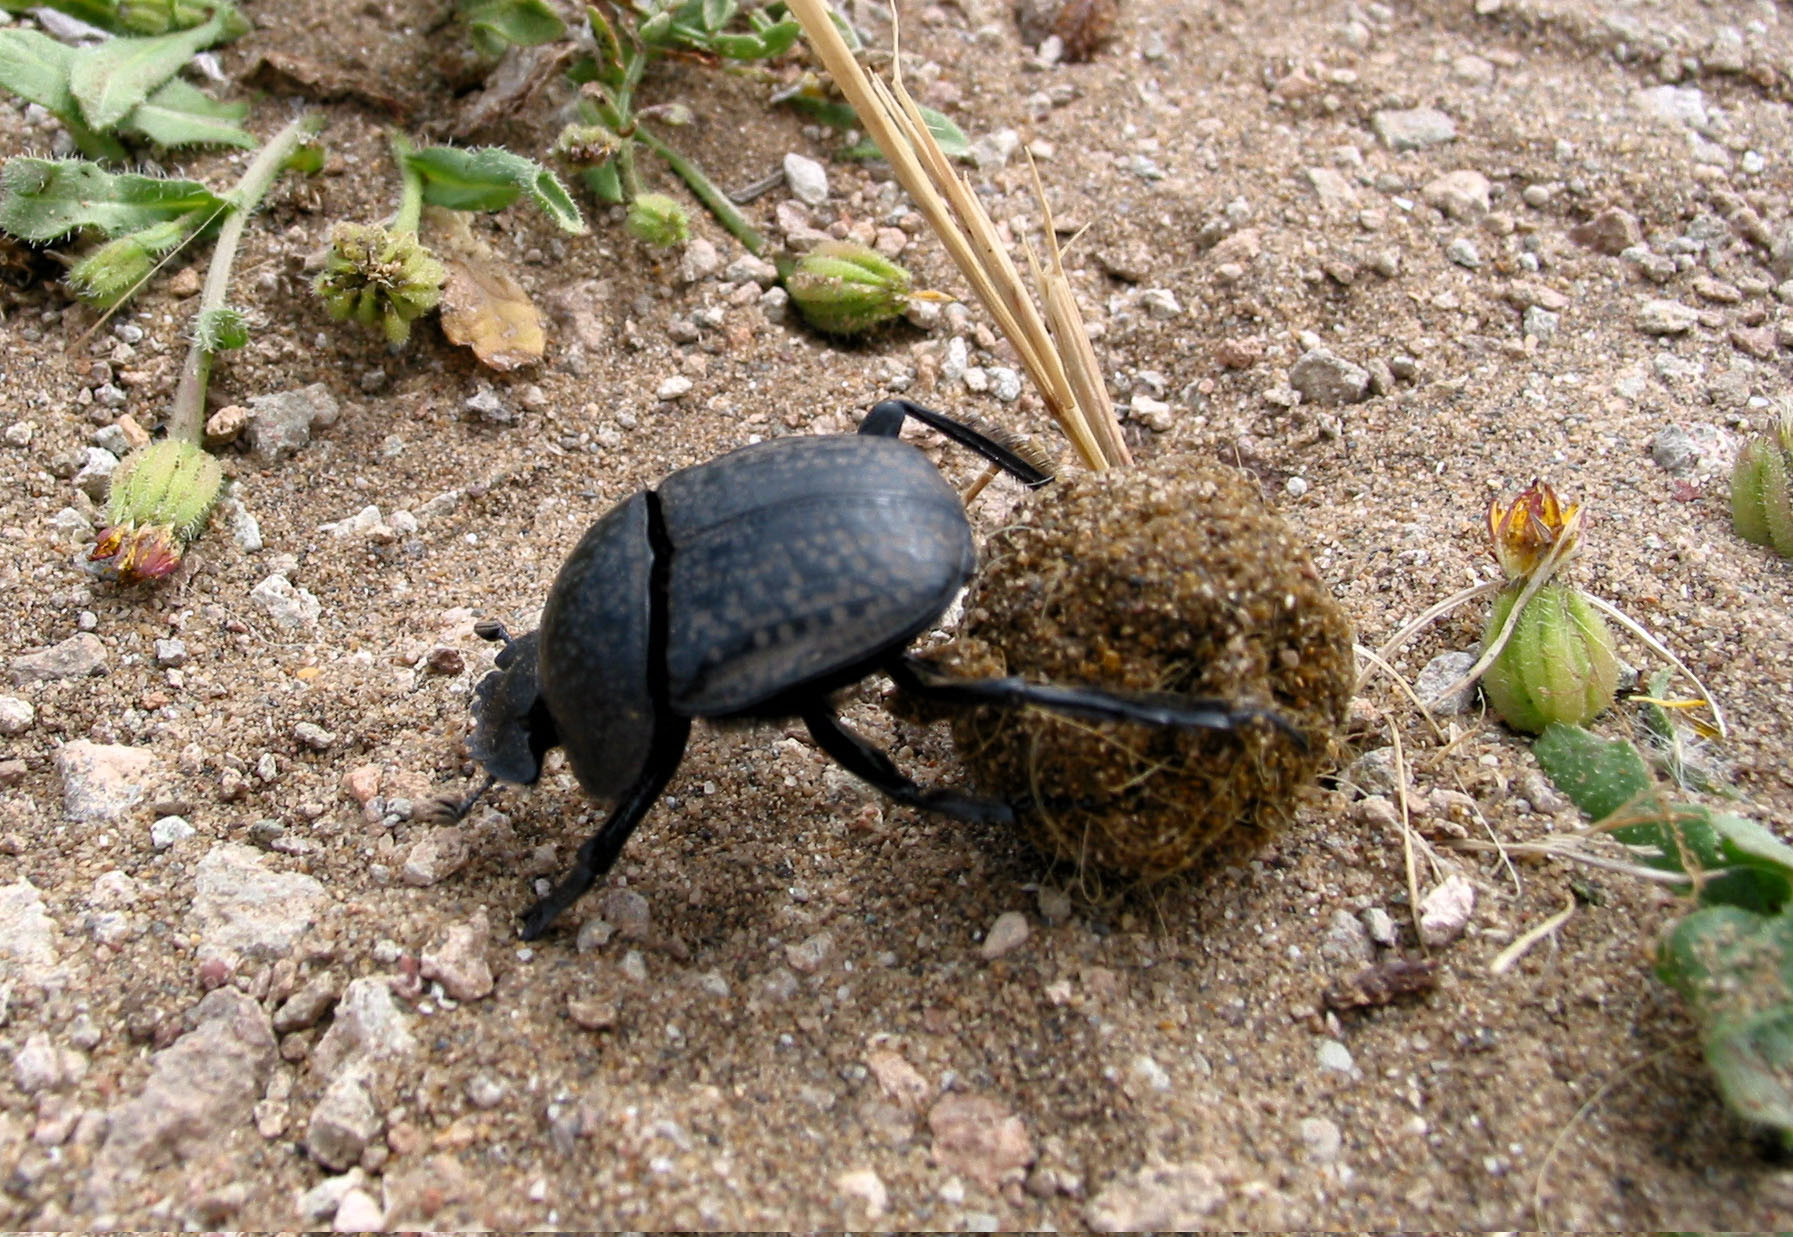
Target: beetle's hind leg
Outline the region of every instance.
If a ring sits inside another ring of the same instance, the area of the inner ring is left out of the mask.
[[[539,939],[557,916],[568,908],[614,865],[630,835],[658,799],[681,762],[690,730],[691,720],[664,712],[656,721],[652,743],[644,771],[618,802],[601,828],[582,845],[570,870],[545,897],[524,914],[521,935],[524,940]]]
[[[847,771],[902,804],[939,812],[969,822],[1013,823],[1015,809],[1005,802],[943,788],[923,788],[899,771],[889,755],[846,728],[825,700],[804,709],[801,717],[818,745]]]
[[[922,698],[963,705],[991,705],[1010,708],[1033,705],[1066,715],[1097,721],[1126,721],[1162,727],[1237,730],[1258,720],[1272,724],[1304,749],[1307,745],[1306,735],[1272,709],[1217,699],[1164,692],[1113,692],[1084,687],[1064,687],[1031,683],[1018,677],[963,679],[950,676],[925,659],[903,654],[884,668],[900,689]]]

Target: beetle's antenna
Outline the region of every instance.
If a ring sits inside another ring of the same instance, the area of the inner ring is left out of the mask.
[[[476,803],[498,780],[489,774],[482,783],[465,795],[444,794],[431,797],[418,806],[414,812],[414,819],[433,824],[453,824],[463,819]]]

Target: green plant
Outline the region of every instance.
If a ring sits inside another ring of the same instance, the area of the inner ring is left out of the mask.
[[[1769,433],[1749,440],[1740,452],[1731,477],[1731,498],[1734,529],[1739,536],[1754,544],[1770,547],[1783,557],[1793,557],[1793,409],[1783,413]]]
[[[104,30],[124,35],[157,35],[201,25],[221,10],[227,13],[226,39],[238,37],[250,28],[246,20],[227,5],[199,0],[0,0],[0,10],[12,13],[24,13],[39,8],[50,8]]]
[[[470,39],[481,54],[490,57],[499,57],[510,45],[535,46],[560,38],[565,33],[565,23],[544,0],[456,0],[456,17],[467,27]]]
[[[744,9],[734,0],[636,0],[632,7],[611,4],[586,8],[596,52],[575,64],[570,75],[583,86],[575,120],[563,131],[555,148],[601,201],[629,205],[644,193],[637,169],[636,147],[646,147],[676,173],[720,223],[752,252],[763,256],[768,247],[764,238],[696,163],[678,151],[645,122],[652,120],[672,126],[688,123],[692,113],[681,105],[642,106],[638,93],[650,64],[660,59],[677,56],[737,64],[769,59],[789,50],[802,30],[776,3],[763,9]]]
[[[108,505],[109,525],[92,554],[104,575],[126,582],[159,578],[174,570],[186,546],[201,530],[222,483],[221,471],[201,448],[206,388],[217,353],[241,347],[249,337],[244,313],[226,302],[229,279],[245,225],[279,174],[289,168],[316,171],[322,154],[308,142],[322,126],[316,117],[304,117],[289,124],[260,149],[233,189],[219,195],[196,181],[111,172],[85,161],[14,157],[0,171],[0,227],[25,240],[50,241],[78,231],[92,231],[114,238],[77,263],[70,276],[78,289],[109,305],[118,303],[146,280],[156,258],[215,228],[217,238],[192,328],[190,346],[166,420],[167,439],[135,452],[116,471]]]
[[[129,157],[120,135],[139,138],[160,146],[213,145],[255,146],[255,139],[238,125],[248,105],[219,103],[177,75],[199,51],[243,33],[248,27],[232,6],[220,3],[201,25],[148,37],[116,37],[86,48],[72,48],[33,29],[0,28],[0,87],[47,110],[65,125],[80,152],[89,159],[119,162]],[[97,0],[92,7],[103,9],[122,22],[119,10],[138,11],[134,6],[105,4]]]
[[[393,134],[390,145],[402,181],[398,213],[386,224],[339,223],[333,231],[331,247],[314,287],[333,317],[379,329],[395,349],[407,340],[412,322],[438,307],[449,272],[437,254],[424,244],[418,232],[425,205],[460,211],[497,211],[525,197],[546,213],[562,230],[575,234],[586,231],[582,217],[560,180],[539,164],[500,148],[467,149],[441,146],[416,149],[403,134]]]
[[[1488,519],[1492,551],[1507,579],[1492,605],[1478,667],[1486,696],[1497,714],[1515,729],[1535,733],[1554,723],[1580,724],[1592,719],[1612,704],[1617,686],[1618,665],[1610,632],[1590,597],[1553,577],[1579,550],[1580,505],[1561,503],[1548,483],[1536,481],[1510,505],[1491,502]]]
[[[1625,845],[1644,867],[1677,876],[1700,905],[1672,927],[1656,953],[1657,974],[1685,998],[1697,1023],[1704,1053],[1727,1103],[1744,1119],[1772,1128],[1786,1145],[1793,1148],[1793,903],[1793,849],[1749,817],[1667,797],[1632,743],[1602,739],[1577,726],[1551,725],[1533,746],[1544,772],[1603,830]]]

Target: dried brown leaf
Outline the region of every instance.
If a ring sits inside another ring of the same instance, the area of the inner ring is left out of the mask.
[[[463,213],[433,210],[425,212],[424,231],[429,244],[448,272],[439,309],[440,323],[445,336],[453,343],[470,348],[485,366],[504,373],[540,361],[546,345],[541,317],[525,289],[503,265],[494,252],[473,235]]]

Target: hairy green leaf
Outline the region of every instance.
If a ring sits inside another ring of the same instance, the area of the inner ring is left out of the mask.
[[[566,188],[552,172],[534,161],[497,147],[470,149],[437,146],[414,152],[407,160],[423,179],[423,195],[425,203],[450,209],[490,211],[500,210],[525,194],[566,232],[583,233],[586,227]]]
[[[74,50],[37,31],[13,28],[0,29],[0,86],[27,102],[36,103],[58,117],[76,114],[76,105],[68,83]]]
[[[600,166],[583,170],[579,175],[587,187],[600,201],[612,204],[622,204],[627,200],[621,184],[618,169],[614,160]]]
[[[497,57],[510,45],[535,46],[560,38],[565,32],[565,23],[544,0],[457,0],[457,12],[466,24],[477,49],[484,55]]]
[[[738,6],[734,0],[700,0],[701,23],[704,29],[712,33],[720,31],[737,12]]]
[[[69,86],[88,124],[99,130],[114,127],[189,62],[196,53],[226,37],[227,16],[235,12],[225,5],[204,23],[189,30],[146,38],[116,38],[75,54],[69,73]]]
[[[158,145],[166,147],[189,145],[226,145],[255,148],[257,139],[237,124],[248,111],[247,103],[224,103],[213,99],[183,79],[176,77],[168,80],[126,117],[123,127],[141,134]]]
[[[1675,926],[1658,957],[1658,973],[1687,1000],[1699,1027],[1703,1049],[1727,1104],[1742,1118],[1776,1129],[1784,1141],[1793,1141],[1793,916],[1788,912],[1769,917],[1731,907],[1714,907],[1695,911]]]
[[[51,160],[23,156],[10,159],[0,171],[0,228],[24,240],[42,242],[53,240],[82,228],[92,228],[108,236],[117,236],[198,211],[221,215],[228,203],[196,181],[157,178],[131,173],[110,173],[95,164],[79,160]]]
[[[1650,792],[1653,786],[1646,764],[1633,745],[1623,740],[1605,740],[1578,726],[1554,724],[1545,729],[1534,745],[1534,754],[1550,780],[1596,823]]]

